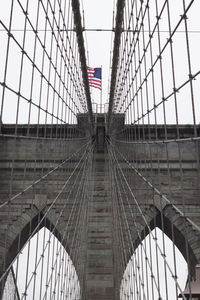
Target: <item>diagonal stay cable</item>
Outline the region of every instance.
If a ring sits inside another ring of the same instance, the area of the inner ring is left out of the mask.
[[[72,209],[71,208],[71,212],[67,222],[65,226],[64,232],[62,236],[61,244],[63,244],[64,247],[65,249],[67,246],[67,244],[69,236],[69,231],[65,242],[65,244],[64,245],[63,243],[65,239],[65,237],[67,233],[68,226],[72,226],[70,224],[70,220],[75,218],[74,217],[73,215],[74,213],[75,208],[76,210],[77,201],[79,205],[79,211],[76,223],[80,221],[80,215],[82,210],[83,205],[87,199],[87,197],[85,197],[84,193],[81,193],[82,188],[83,189],[85,181],[87,178],[85,175],[86,169],[89,159],[89,154],[86,158],[84,163],[82,167],[84,169],[82,170],[80,170],[79,173],[80,175],[80,171],[82,171],[82,173],[78,188],[76,191],[76,194]],[[80,193],[83,194],[81,198],[82,198],[81,203],[80,202],[80,198],[78,197]],[[76,231],[74,231],[73,237],[73,241],[75,239],[76,235]],[[56,257],[54,264],[54,265],[57,264],[57,259]],[[61,245],[60,246],[60,251],[59,249],[58,254],[61,250]],[[92,150],[92,147],[89,153],[90,154]],[[78,181],[78,177],[77,175],[77,179]],[[59,269],[61,266],[60,264]],[[52,273],[51,276],[49,277],[52,277]],[[48,279],[51,280],[51,278]]]
[[[152,233],[151,229],[147,221],[139,204],[128,182],[127,183],[127,179],[123,172],[121,167],[114,153],[114,158],[117,165],[123,178],[128,189],[139,211],[146,225],[150,235],[155,241],[156,246],[160,253],[163,258],[164,261],[172,277],[176,283],[177,286],[182,295],[182,297],[186,300],[186,297],[185,297],[181,288],[176,277],[175,277],[173,272],[167,260],[166,261],[166,257],[159,245],[157,241],[154,237]],[[158,191],[160,194],[160,196],[164,196],[163,195]],[[152,188],[154,189],[153,185]],[[155,192],[157,190],[156,188]],[[110,144],[112,145],[111,142]],[[118,152],[119,154],[119,151]]]
[[[87,196],[85,195],[86,189],[85,181],[89,179],[84,174],[88,174],[87,170],[88,163],[92,161],[90,160],[89,159],[89,155],[88,155],[83,165],[83,169],[81,177],[81,181],[80,180],[79,186],[76,192],[76,195],[70,215],[65,227],[61,242],[61,243],[66,249],[69,236],[69,232],[68,232],[65,243],[62,242],[64,242],[68,227],[70,228],[70,221],[71,217],[72,219],[74,218],[73,214],[76,214],[76,211],[75,211],[77,203],[76,204],[77,200],[80,205],[79,204],[79,209],[78,216],[76,219],[76,227],[78,227],[77,222],[80,222],[81,218],[80,218],[80,213],[81,215],[81,217],[85,214],[82,214],[81,213],[83,210],[83,206],[85,207],[84,205],[87,200]],[[77,239],[76,230],[74,230],[73,237],[73,241]],[[52,281],[52,276],[53,274],[51,272],[47,285],[48,288],[49,284],[49,281]],[[62,262],[60,261],[58,273],[57,279],[58,278],[60,270],[62,266]],[[58,256],[57,257],[54,262],[53,269],[57,264]],[[61,244],[60,247],[57,251],[58,254],[61,252]],[[89,154],[91,154],[93,148],[92,146],[88,153]],[[75,248],[78,256],[80,257],[80,254],[78,254],[78,251],[76,246]],[[43,297],[43,300],[46,299],[45,296],[47,293],[47,288],[45,294]],[[79,228],[84,228],[84,226],[79,226]],[[78,198],[79,194],[83,195],[79,197]],[[54,285],[55,287],[56,285],[56,281]],[[80,204],[80,200],[81,198],[81,202]],[[81,169],[79,172],[80,173]],[[78,175],[77,178],[78,180]]]
[[[0,132],[0,137],[7,137],[16,139],[20,139],[37,140],[57,141],[61,141],[61,138],[55,137],[56,138],[52,137],[42,137],[26,136],[21,136],[19,135],[15,136],[17,135],[2,134]],[[69,141],[73,141],[86,140],[86,138],[84,137],[80,137],[76,138],[73,137],[69,138],[62,138],[62,142]]]
[[[74,168],[72,172],[59,192],[48,208],[46,212],[44,214],[40,220],[40,221],[35,228],[29,237],[26,243],[30,241],[30,240],[38,230],[40,226],[46,217],[48,213],[52,208],[57,201],[60,196],[66,187],[70,180],[77,170],[81,163],[87,153],[88,150],[86,149],[81,157],[79,161]],[[7,273],[10,269],[14,262],[17,258],[20,253],[18,253],[18,254],[12,261],[6,269],[5,271],[0,278],[0,282],[3,280]],[[26,244],[22,247],[21,251],[23,250]]]
[[[146,261],[150,270],[152,279],[155,285],[155,286],[160,298],[160,290],[159,285],[156,280],[156,278],[153,271],[152,264],[149,260],[146,250],[142,244],[142,238],[137,225],[135,217],[133,214],[130,203],[128,199],[127,192],[124,186],[120,183],[122,187],[122,189],[125,194],[125,199],[128,205],[134,225],[135,230],[136,228],[137,235],[140,241],[142,247],[143,253],[144,251]],[[130,231],[130,226],[128,222],[126,214],[124,205],[122,199],[123,197],[121,192],[121,188],[119,188],[119,184],[116,184],[118,191],[118,192],[120,195],[122,210],[124,214],[128,231],[130,242],[133,249],[134,249],[133,243],[131,237]],[[113,160],[116,161],[113,151],[111,151]],[[137,262],[137,258],[135,256],[136,263],[139,266]],[[115,176],[115,181],[117,181],[116,174]],[[135,253],[133,254],[135,255]],[[118,172],[119,174],[119,171]],[[141,279],[140,280],[141,282]],[[144,286],[143,287],[144,289]]]
[[[118,0],[117,5],[116,24],[115,34],[114,41],[113,57],[112,62],[112,72],[111,77],[110,92],[109,101],[108,118],[107,123],[108,121],[108,129],[109,127],[111,122],[112,114],[114,99],[114,95],[116,84],[116,76],[119,59],[120,41],[122,30],[123,18],[123,14],[124,10],[125,2],[124,0]]]
[[[84,147],[90,143],[90,141],[85,144],[78,150],[69,157],[64,160],[63,162],[58,165],[53,169],[38,179],[33,182],[32,184],[27,187],[22,191],[17,194],[4,202],[0,204],[0,209],[17,198],[21,196],[26,192],[39,183],[53,173],[67,163],[70,159],[78,154]]]
[[[154,62],[152,66],[146,75],[141,84],[136,91],[135,95],[136,95],[146,81],[148,77],[151,73],[167,46],[171,41],[173,36],[176,32],[181,23],[184,19],[185,18],[184,15],[181,15],[179,22],[177,24],[167,40],[161,51]],[[155,30],[158,24],[158,21],[157,21],[155,26],[151,34],[150,33],[150,38],[148,43],[145,49],[144,48],[144,53],[140,60],[138,68],[136,69],[134,77],[132,79],[132,83],[134,82],[136,74],[137,74],[143,59],[144,59],[146,53],[150,42],[153,37],[154,32],[156,32],[156,30]],[[191,81],[191,77],[192,79],[200,73],[198,72],[194,75],[190,74],[189,78],[183,85],[184,85]],[[186,10],[185,15],[189,10],[194,0],[192,0],[189,4]],[[175,89],[172,93],[173,96],[174,92],[179,91],[182,87],[182,84],[180,87]],[[169,96],[165,97],[164,101],[168,100],[168,99],[171,95],[171,93]],[[136,39],[136,42],[134,46],[134,48],[137,43],[137,40],[139,36],[139,33]],[[127,68],[129,69],[129,65],[130,65],[132,60],[130,60],[130,61]],[[131,102],[134,101],[135,97],[136,96],[134,96]],[[152,111],[151,110],[146,113],[147,114]],[[164,5],[168,2],[166,0]],[[159,105],[162,104],[162,100],[160,104],[159,102]],[[132,50],[134,50],[132,54],[134,53],[135,49]],[[162,16],[160,15],[158,19]],[[140,29],[138,32],[140,33]],[[130,85],[129,89],[130,91],[130,87],[131,87]],[[155,107],[151,109],[155,109]],[[127,96],[126,94],[125,99]],[[128,95],[128,90],[127,93]],[[125,112],[127,109],[126,107],[126,109]]]
[[[127,216],[126,214],[124,205],[122,199],[123,198],[121,189],[117,178],[116,171],[112,173],[114,173],[114,179],[116,183],[116,188],[119,195],[119,197],[116,197],[120,199],[122,210],[125,220],[125,226],[126,226],[129,238],[129,241],[133,249],[133,242],[131,238],[130,227],[129,222],[128,224]],[[143,281],[139,272],[138,274],[139,280],[141,287],[142,285],[144,300],[148,299],[147,298],[145,294]],[[138,260],[135,254],[134,252],[134,254],[136,269],[139,269],[140,267]],[[159,290],[157,282],[155,281],[155,277],[154,275],[154,280],[157,290]],[[114,156],[112,152],[112,156],[114,160]],[[120,226],[120,230],[122,230],[122,226]],[[120,219],[120,216],[117,217]],[[151,272],[152,273],[153,273],[152,269]],[[124,197],[127,198],[127,197],[128,196]],[[119,203],[118,206],[119,207]],[[119,210],[119,208],[117,209]],[[128,200],[127,201],[128,203]],[[123,237],[123,234],[122,235]],[[150,269],[150,266],[149,267]]]
[[[200,232],[200,227],[195,223],[188,217],[186,217],[182,211],[174,204],[164,195],[150,182],[130,163],[118,149],[115,151],[117,151],[129,167],[130,168],[135,171],[135,172],[145,183],[149,185],[150,189],[151,187],[153,191],[161,197],[161,199],[165,200],[168,203],[183,217],[193,226],[196,227],[194,228]],[[112,146],[113,148],[113,145],[110,140],[109,142]]]
[[[48,79],[41,71],[37,65],[33,62],[29,53],[25,51],[13,34],[10,33],[10,31],[2,21],[0,19],[0,23],[7,32],[9,36],[16,44],[22,52],[27,58],[30,62],[32,64],[34,64],[34,68],[37,70],[47,83],[54,91],[57,95],[59,98],[60,96],[58,92],[57,92],[52,84]],[[43,108],[39,106],[30,99],[29,99],[21,94],[19,91],[16,91],[10,87],[6,84],[6,81],[2,82],[0,82],[3,88],[7,88],[10,91],[21,97],[22,99],[32,103],[35,107],[37,107],[50,115],[52,115],[52,113],[48,112]],[[45,47],[40,40],[40,39],[36,32],[36,35],[41,44],[41,45],[45,52],[55,71],[63,85],[64,86],[67,93],[73,102],[74,102],[73,98],[69,91],[66,87],[64,82],[61,78],[59,73],[58,73],[57,69],[53,63],[51,57],[48,56],[48,52],[45,49]],[[72,113],[75,115],[75,114],[72,110],[68,105],[64,99],[61,99]],[[64,120],[62,120],[53,114],[54,117],[59,120],[62,121]],[[73,78],[70,79],[72,80],[74,86],[75,88],[75,84]],[[33,26],[29,19],[28,19],[30,23],[31,26]],[[68,69],[69,76],[70,75],[71,77],[71,74]],[[66,67],[68,68],[68,66],[66,63]],[[33,30],[35,32],[34,27]],[[77,104],[75,103],[74,103],[75,105]]]
[[[90,118],[91,130],[92,132],[93,124],[93,119],[92,106],[90,93],[88,77],[87,71],[87,67],[85,51],[83,35],[83,28],[81,23],[81,19],[80,8],[79,0],[73,0],[71,1],[72,5],[72,8],[74,15],[75,30],[77,35],[77,40],[80,57],[82,74],[83,74],[84,85],[87,102],[89,117]]]
[[[80,193],[80,188],[84,189],[83,188],[84,184],[86,177],[85,179],[85,175],[87,160],[85,164],[84,162],[83,171],[81,176],[81,180],[79,184],[78,188],[76,191],[76,195],[74,205],[75,208],[75,203],[78,201],[80,201],[80,197],[79,199],[78,196]],[[82,197],[82,200],[79,206],[79,211],[78,216],[76,219],[76,229],[78,226],[77,223],[80,221],[81,217],[80,219],[81,212],[83,212],[82,207],[83,209],[83,203],[85,203],[84,200],[88,200],[86,198]],[[68,226],[70,222],[70,219],[74,217],[73,216],[71,213],[68,221],[65,227],[64,233],[62,237],[61,244],[63,243],[67,232]],[[56,265],[57,267],[58,259],[58,255],[57,256],[56,258],[55,258],[53,267],[54,269]],[[64,248],[66,248],[69,237],[69,232],[68,235],[64,244]],[[73,239],[73,241],[77,238],[76,231],[77,230],[74,230]],[[62,262],[61,261],[58,267],[58,274],[59,274],[61,266],[62,266]],[[56,254],[60,254],[62,248],[60,244],[59,251],[56,252],[58,253]],[[53,274],[51,273],[48,283],[49,285],[49,281],[52,281],[52,278]],[[55,280],[54,286],[56,286],[57,282],[57,279],[53,279]],[[83,181],[83,183],[81,183],[82,179]],[[79,227],[80,229],[81,227],[81,226]],[[73,244],[73,243],[72,241],[72,246]],[[87,159],[88,161],[88,156]],[[76,249],[77,251],[77,248]],[[58,279],[58,276],[57,277]]]
[[[116,142],[128,144],[165,144],[175,142],[179,143],[186,142],[199,141],[200,139],[200,137],[191,137],[187,138],[172,139],[164,140],[166,139],[160,140],[154,140],[138,141],[130,141],[114,139],[112,139],[116,141]]]
[[[54,227],[50,234],[49,239],[50,241],[51,236],[53,235],[57,225],[66,207],[67,203],[67,201],[69,198],[74,189],[76,183],[82,170],[82,168],[84,168],[87,156],[83,162],[83,164],[78,172],[77,176],[76,174],[76,179],[74,180],[73,185],[67,197],[65,204],[60,212],[54,225]],[[72,217],[73,216],[73,212],[76,205],[76,201],[78,198],[76,197],[71,210],[69,218],[65,226],[64,234],[63,234],[61,242],[59,249],[60,250],[56,253],[59,254],[62,248],[62,246],[61,248],[63,242],[69,225]],[[35,267],[34,271],[29,279],[29,281],[26,287],[26,289],[23,296],[25,296],[27,290],[38,267],[46,249],[48,245],[49,241],[47,240],[46,245],[44,248],[39,260],[38,261],[36,266]],[[54,263],[54,268],[57,261],[58,257],[58,254],[57,256]],[[80,183],[79,186],[76,192],[76,194],[78,194],[80,187]],[[53,276],[53,273],[51,273],[50,278]],[[83,173],[84,175],[83,171],[82,177],[84,178]],[[47,284],[48,286],[49,284],[49,280]],[[46,292],[44,296],[43,299],[46,295]],[[66,187],[66,184],[63,186]],[[67,242],[66,240],[65,247]],[[24,297],[20,298],[23,299]],[[88,153],[90,152],[89,150]],[[64,190],[63,188],[62,191]],[[40,222],[41,224],[41,221]]]

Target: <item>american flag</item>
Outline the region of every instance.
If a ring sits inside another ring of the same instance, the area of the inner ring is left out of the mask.
[[[101,68],[94,68],[88,67],[87,69],[88,73],[89,85],[91,87],[97,88],[101,90],[102,89],[101,80]]]

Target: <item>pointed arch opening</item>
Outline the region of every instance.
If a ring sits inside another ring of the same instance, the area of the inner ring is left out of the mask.
[[[120,300],[131,299],[129,300],[139,299],[143,300],[164,299],[168,299],[173,300],[177,299],[180,294],[182,294],[185,288],[188,275],[188,271],[187,264],[182,254],[169,237],[156,226],[137,247],[128,263],[124,273],[120,288]]]
[[[78,276],[74,265],[69,255],[64,247],[53,233],[45,227],[42,227],[30,240],[23,249],[9,271],[9,272],[5,283],[2,300],[19,299],[62,299],[80,300],[80,285]]]

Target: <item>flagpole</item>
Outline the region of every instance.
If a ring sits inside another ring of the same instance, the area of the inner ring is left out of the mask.
[[[102,64],[101,66],[101,87],[100,100],[100,113],[102,113]]]

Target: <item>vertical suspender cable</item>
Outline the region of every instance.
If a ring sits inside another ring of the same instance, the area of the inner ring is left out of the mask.
[[[84,85],[87,102],[89,116],[91,127],[91,132],[92,134],[93,123],[93,119],[92,106],[90,93],[88,77],[87,72],[87,67],[85,51],[83,35],[83,28],[81,23],[81,19],[80,8],[79,0],[72,0],[71,2],[74,15],[74,19],[75,29],[77,35],[77,39],[80,57],[82,74],[83,75]]]
[[[114,94],[116,82],[116,76],[118,64],[119,56],[120,43],[120,39],[122,31],[123,17],[125,2],[125,0],[118,0],[117,5],[116,25],[115,31],[114,46],[113,52],[112,69],[111,79],[110,94],[109,101],[108,118],[107,120],[109,129],[111,122],[113,105],[114,101]]]

